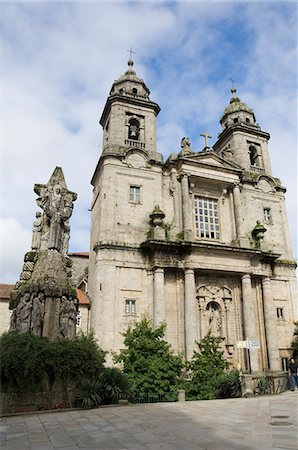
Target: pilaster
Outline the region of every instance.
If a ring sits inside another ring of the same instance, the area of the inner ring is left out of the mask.
[[[197,338],[196,308],[196,301],[195,280],[194,269],[186,269],[185,272],[185,328],[185,350],[187,362],[191,359],[195,346],[195,341]]]
[[[242,287],[243,309],[244,320],[245,336],[246,341],[259,340],[257,329],[256,310],[255,298],[254,293],[252,289],[251,278],[251,274],[246,274],[241,277]],[[250,364],[252,372],[259,370],[258,355],[258,349],[250,349]]]
[[[275,324],[276,319],[275,314],[275,308],[273,302],[273,298],[271,282],[270,277],[266,277],[262,279],[263,300],[264,310],[265,327],[266,333],[267,347],[269,362],[269,368],[274,371],[280,370],[279,351],[278,346],[276,329]]]
[[[154,272],[153,291],[154,302],[153,311],[154,325],[155,327],[159,326],[161,322],[165,320],[165,298],[164,275],[164,268],[155,268]]]

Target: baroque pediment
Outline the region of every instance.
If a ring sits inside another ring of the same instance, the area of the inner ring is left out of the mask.
[[[191,154],[183,157],[183,159],[185,159],[191,162],[194,162],[210,166],[213,166],[221,168],[227,168],[237,170],[241,170],[241,167],[234,162],[231,161],[221,157],[213,151],[209,150]]]

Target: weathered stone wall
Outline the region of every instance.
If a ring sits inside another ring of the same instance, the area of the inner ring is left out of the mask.
[[[3,389],[0,395],[0,406],[1,404],[0,412],[2,415],[20,412],[24,412],[46,410],[69,407],[73,407],[75,404],[75,392],[74,385],[70,384],[66,385],[60,380],[56,380],[51,390],[49,386],[43,386],[42,391],[37,388],[35,392],[25,393],[4,392]]]

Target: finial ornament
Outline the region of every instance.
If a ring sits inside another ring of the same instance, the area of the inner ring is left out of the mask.
[[[234,84],[237,81],[235,80],[234,80],[232,76],[228,79],[231,81],[232,85],[231,92],[233,96],[233,98],[236,98],[236,92],[237,92],[236,88]]]

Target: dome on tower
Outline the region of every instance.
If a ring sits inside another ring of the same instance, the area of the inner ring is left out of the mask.
[[[254,113],[252,109],[250,108],[243,102],[240,99],[236,94],[236,88],[234,87],[231,89],[232,97],[229,104],[225,109],[220,121],[221,124],[224,129],[238,124],[244,124],[248,126],[256,127],[256,123]]]
[[[149,99],[150,91],[142,79],[137,76],[135,71],[133,68],[134,63],[131,58],[128,61],[128,68],[124,74],[120,76],[117,80],[115,80],[110,91],[110,95],[119,94],[131,96],[144,99]]]

